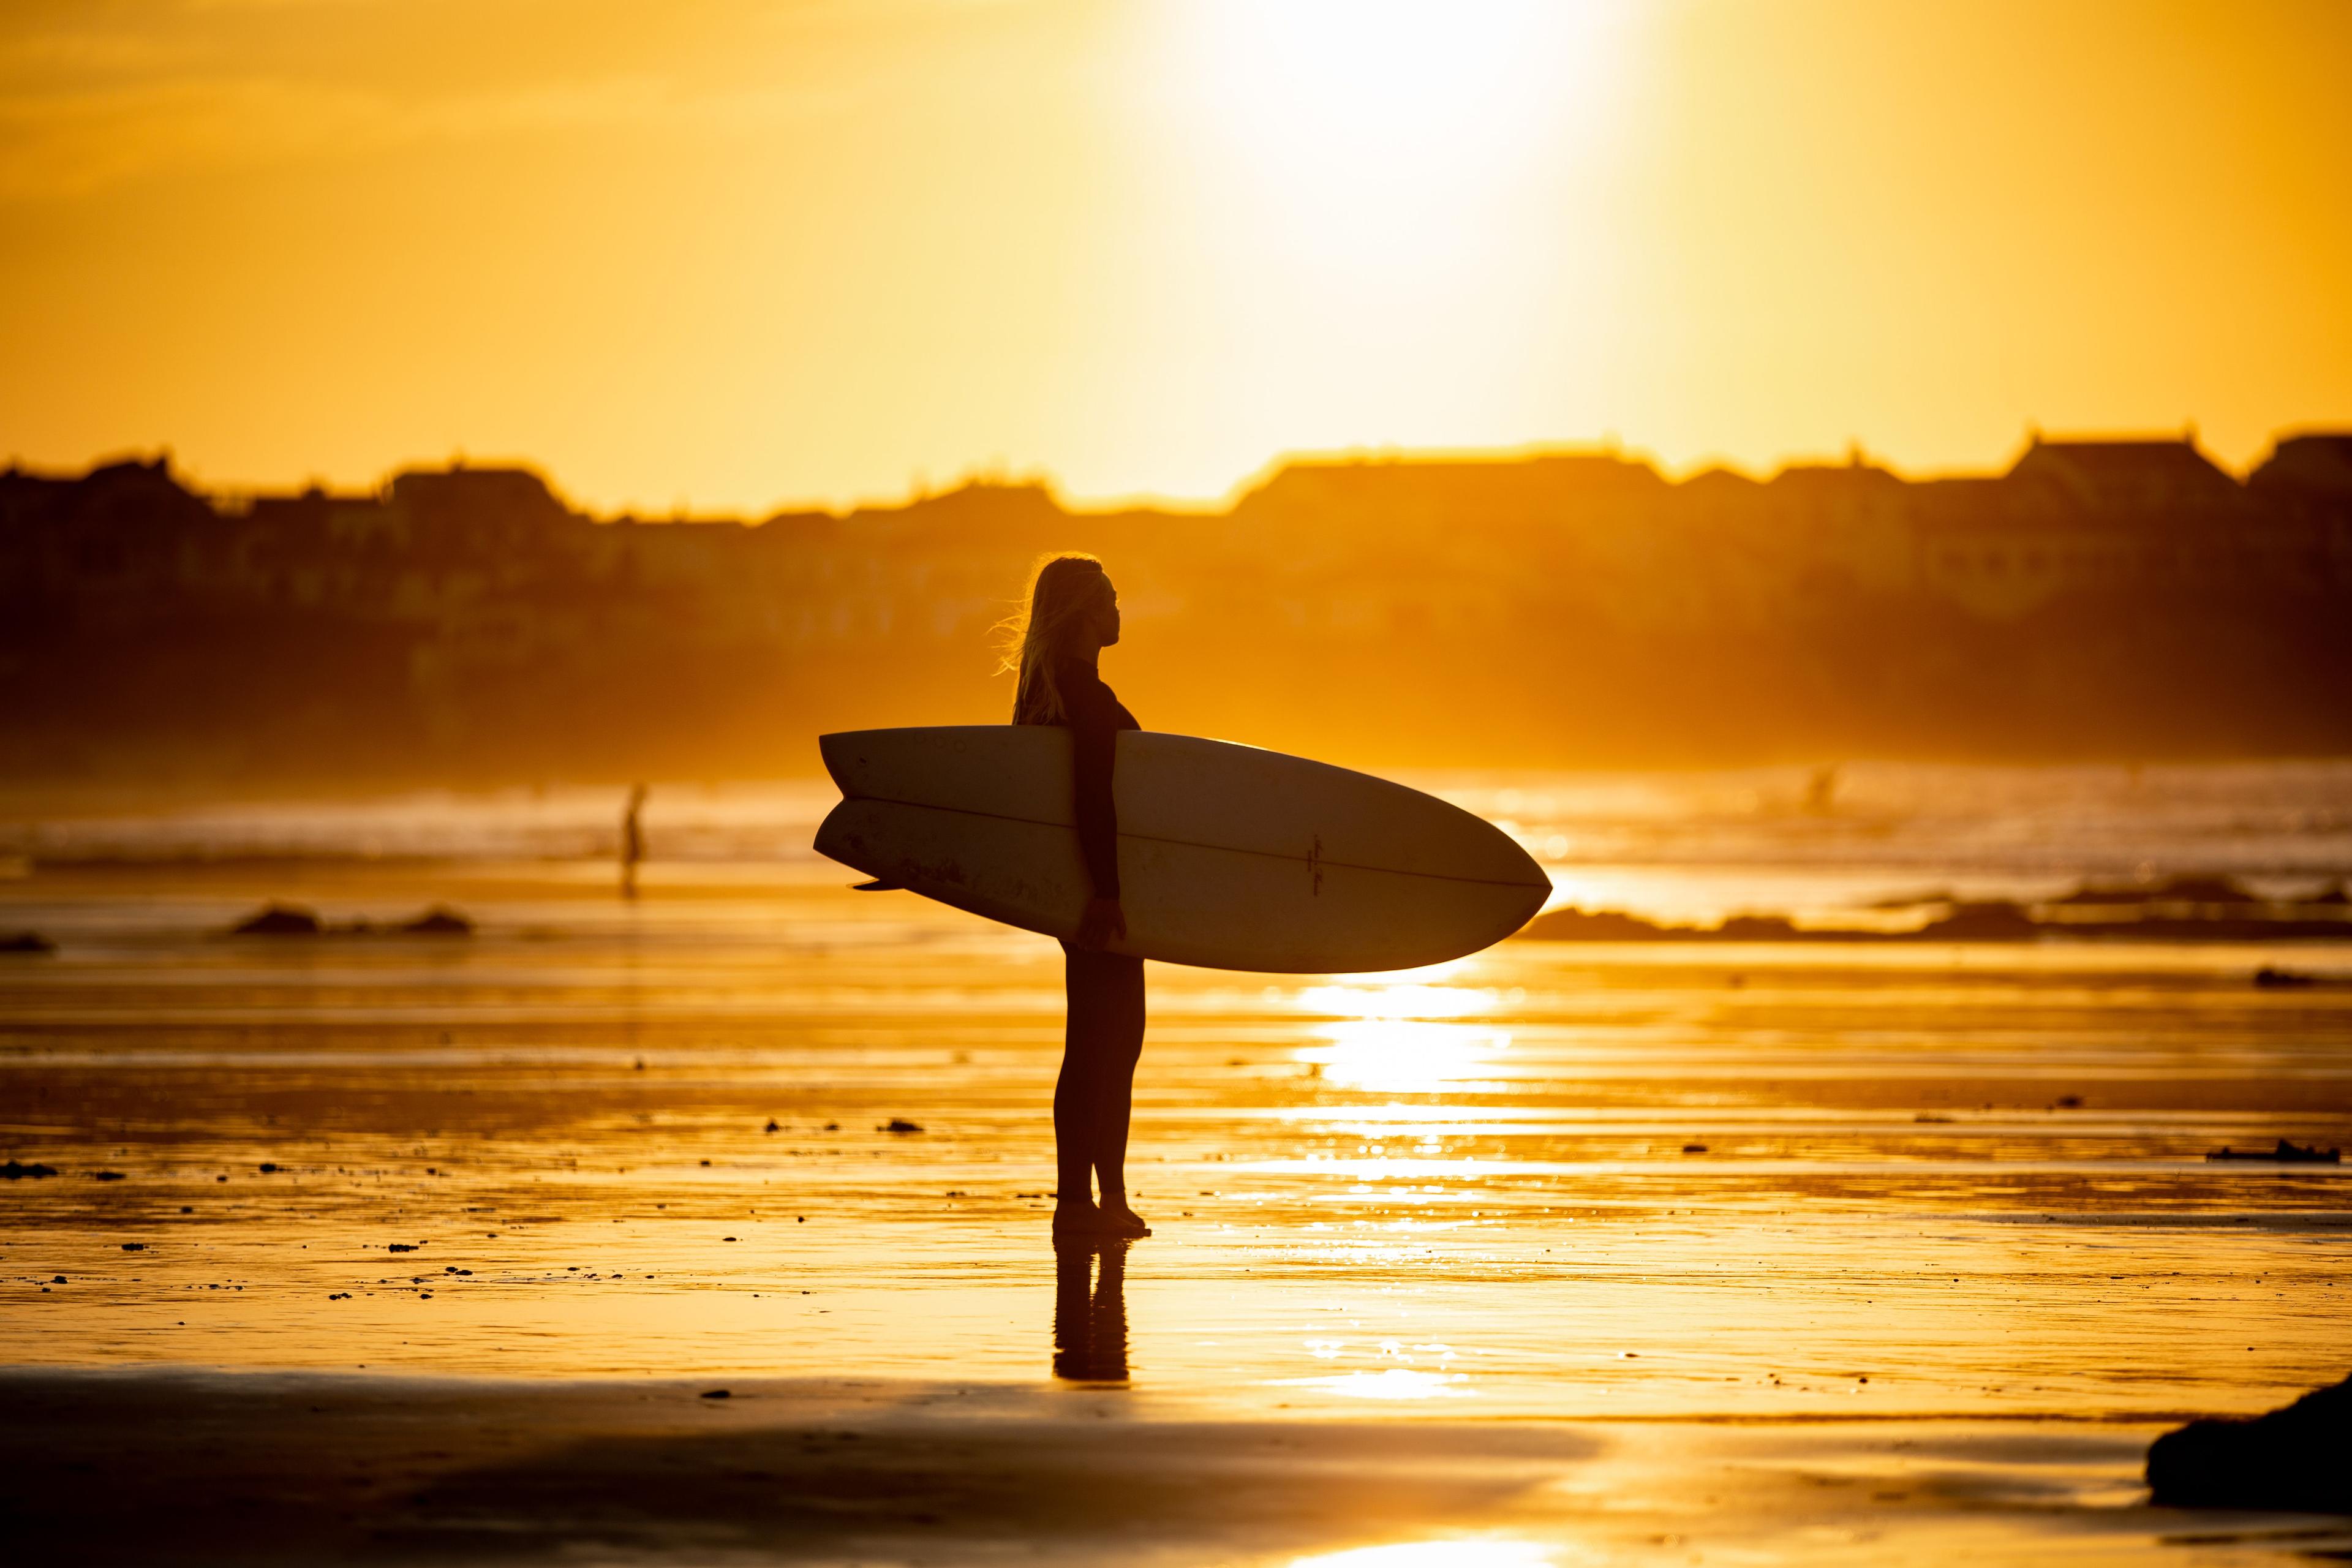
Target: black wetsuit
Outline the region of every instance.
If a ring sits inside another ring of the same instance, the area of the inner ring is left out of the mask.
[[[1080,949],[1065,940],[1066,1006],[1066,1051],[1054,1098],[1059,1199],[1066,1204],[1083,1203],[1091,1195],[1090,1175],[1099,1172],[1108,1194],[1123,1195],[1123,1163],[1131,1109],[1132,1082],[1146,1027],[1142,963],[1134,957]],[[1117,732],[1140,728],[1089,662],[1064,658],[1053,669],[1065,716],[1058,721],[1073,732],[1076,816],[1081,849],[1097,898],[1119,898],[1116,811],[1111,787]],[[1015,722],[1047,722],[1016,711]]]

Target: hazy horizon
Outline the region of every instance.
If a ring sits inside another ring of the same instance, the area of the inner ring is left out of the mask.
[[[789,497],[736,512],[688,501],[666,510],[610,508],[584,499],[550,464],[530,454],[461,453],[401,459],[350,484],[328,485],[316,475],[278,485],[218,485],[188,467],[180,452],[169,445],[97,452],[82,461],[37,464],[11,459],[17,471],[52,479],[74,479],[120,462],[161,462],[194,492],[221,501],[297,493],[312,485],[346,494],[374,494],[401,474],[463,469],[516,469],[538,476],[555,498],[585,516],[604,521],[629,517],[640,522],[740,521],[754,527],[770,517],[903,509],[976,485],[1041,489],[1073,515],[1156,510],[1207,516],[1222,514],[1288,468],[1342,464],[1515,465],[1549,458],[1600,458],[1649,468],[1672,486],[1711,473],[1727,472],[1762,483],[1790,470],[1861,466],[1877,469],[1906,483],[1999,476],[2036,442],[2187,441],[2241,483],[2284,441],[2299,436],[2345,434],[2351,419],[2284,426],[2261,441],[2250,459],[2234,463],[2210,448],[2194,426],[2146,429],[2057,430],[2027,426],[2007,454],[1981,467],[1907,468],[1859,440],[1839,452],[1791,453],[1764,464],[1749,464],[1710,454],[1673,465],[1651,448],[1617,440],[1538,440],[1505,446],[1423,447],[1390,444],[1277,451],[1221,491],[1201,496],[1175,496],[1148,491],[1105,494],[1078,493],[1051,469],[977,463],[943,479],[922,476],[899,490],[842,498]]]

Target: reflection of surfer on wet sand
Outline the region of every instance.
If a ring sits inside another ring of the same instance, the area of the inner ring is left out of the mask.
[[[1128,1238],[1102,1237],[1085,1240],[1065,1239],[1056,1243],[1056,1289],[1054,1320],[1054,1373],[1068,1381],[1124,1382],[1129,1378],[1127,1327],[1123,1296],[1123,1274]],[[1094,1259],[1100,1255],[1099,1279],[1094,1277]]]
[[[1066,940],[1066,1043],[1053,1104],[1057,1158],[1055,1234],[1145,1237],[1150,1228],[1129,1205],[1123,1175],[1134,1080],[1146,1026],[1142,960],[1105,951],[1106,943],[1129,935],[1120,900],[1117,822],[1111,784],[1117,733],[1140,728],[1097,673],[1099,650],[1119,640],[1120,620],[1116,593],[1100,563],[1089,556],[1066,553],[1039,565],[1023,612],[1008,625],[1005,665],[1017,675],[1013,722],[1066,727],[1072,732],[1076,831],[1092,892],[1074,938]]]

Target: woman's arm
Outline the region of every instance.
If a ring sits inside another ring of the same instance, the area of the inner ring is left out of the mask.
[[[1117,731],[1106,726],[1073,724],[1076,826],[1081,847],[1096,897],[1116,900],[1120,896],[1117,848],[1118,826],[1112,784]]]
[[[1077,943],[1084,947],[1100,947],[1113,936],[1126,935],[1118,877],[1117,816],[1112,785],[1118,718],[1115,701],[1093,671],[1073,665],[1060,684],[1073,743],[1075,814],[1081,851],[1092,885],[1093,898],[1081,922]]]

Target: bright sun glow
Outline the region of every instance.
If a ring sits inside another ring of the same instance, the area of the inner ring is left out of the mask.
[[[1465,164],[1503,156],[1552,125],[1591,87],[1585,69],[1596,57],[1573,47],[1577,20],[1595,10],[1553,0],[1215,0],[1192,13],[1205,50],[1208,79],[1225,130],[1264,153],[1337,178],[1375,181],[1398,168],[1437,167],[1460,174]]]
[[[1613,117],[1621,50],[1612,34],[1615,7],[1553,0],[1214,0],[1182,9],[1171,58],[1170,102],[1185,144],[1206,155],[1200,195],[1207,223],[1249,241],[1243,277],[1265,278],[1266,268],[1312,282],[1318,310],[1412,315],[1474,300],[1528,253],[1544,208],[1534,170],[1570,163]]]

